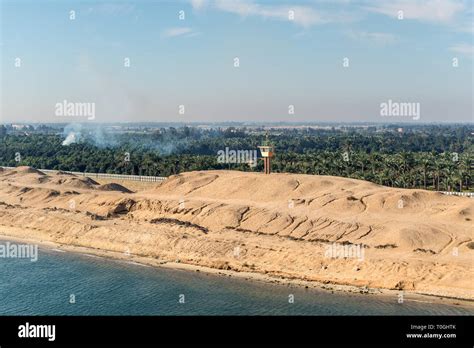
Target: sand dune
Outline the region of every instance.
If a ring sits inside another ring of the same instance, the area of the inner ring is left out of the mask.
[[[104,184],[97,187],[98,190],[107,191],[118,191],[126,193],[132,193],[132,191],[125,187],[119,184],[115,183],[106,183],[108,184]]]
[[[63,173],[47,175],[32,168],[21,167],[0,172],[0,234],[108,250],[146,256],[165,261],[176,260],[185,263],[229,270],[255,272],[274,276],[330,283],[403,290],[445,296],[474,299],[474,287],[472,263],[474,254],[472,247],[473,236],[474,200],[463,197],[446,196],[435,192],[389,188],[363,181],[336,177],[288,174],[264,174],[227,171],[191,172],[173,176],[155,187],[134,193],[119,184],[102,185],[90,179]],[[328,249],[338,247],[364,248],[363,258],[328,255]]]

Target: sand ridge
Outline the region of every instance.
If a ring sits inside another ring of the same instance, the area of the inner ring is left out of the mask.
[[[149,189],[133,192],[117,184],[101,185],[93,180],[64,173],[47,175],[27,166],[0,172],[0,224],[3,234],[71,245],[122,252],[163,260],[177,260],[184,263],[240,272],[253,272],[280,277],[337,284],[393,289],[469,299],[474,299],[472,232],[474,213],[474,200],[463,197],[446,196],[435,192],[389,188],[364,181],[337,177],[291,174],[267,174],[232,171],[204,171],[183,173],[173,176]],[[360,246],[364,248],[364,259],[348,257],[327,257],[328,246]]]

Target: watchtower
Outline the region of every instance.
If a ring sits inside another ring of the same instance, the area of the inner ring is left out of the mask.
[[[264,162],[264,173],[266,174],[270,174],[271,172],[271,159],[274,155],[274,146],[269,142],[268,138],[268,134],[267,132],[266,139],[263,143],[265,144],[257,147],[259,148],[261,153],[262,159]]]

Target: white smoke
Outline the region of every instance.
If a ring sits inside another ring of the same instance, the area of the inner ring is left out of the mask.
[[[63,146],[67,146],[73,143],[77,142],[77,140],[78,140],[75,132],[70,132],[62,143]]]
[[[63,130],[63,136],[65,136],[65,138],[63,142],[62,143],[63,146],[68,146],[72,144],[77,143],[82,139],[83,135],[83,128],[81,124],[68,124]]]

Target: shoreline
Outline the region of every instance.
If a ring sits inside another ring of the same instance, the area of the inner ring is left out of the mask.
[[[55,252],[69,252],[91,257],[102,258],[114,261],[119,261],[137,265],[158,268],[163,268],[171,270],[179,270],[189,272],[201,272],[208,275],[224,277],[231,277],[251,281],[257,281],[269,284],[285,286],[290,286],[321,291],[344,293],[351,295],[369,295],[385,297],[392,297],[395,302],[402,291],[404,298],[404,302],[420,302],[430,304],[442,304],[474,308],[474,300],[464,298],[452,297],[406,290],[403,291],[378,288],[368,288],[351,285],[345,285],[333,283],[325,283],[300,279],[293,279],[273,276],[255,272],[240,272],[233,270],[224,270],[203,266],[167,260],[162,260],[147,256],[143,256],[118,252],[114,251],[53,242],[43,240],[39,241],[33,238],[22,238],[4,234],[0,234],[0,242],[4,242],[8,241],[29,244],[35,243],[39,246]]]

